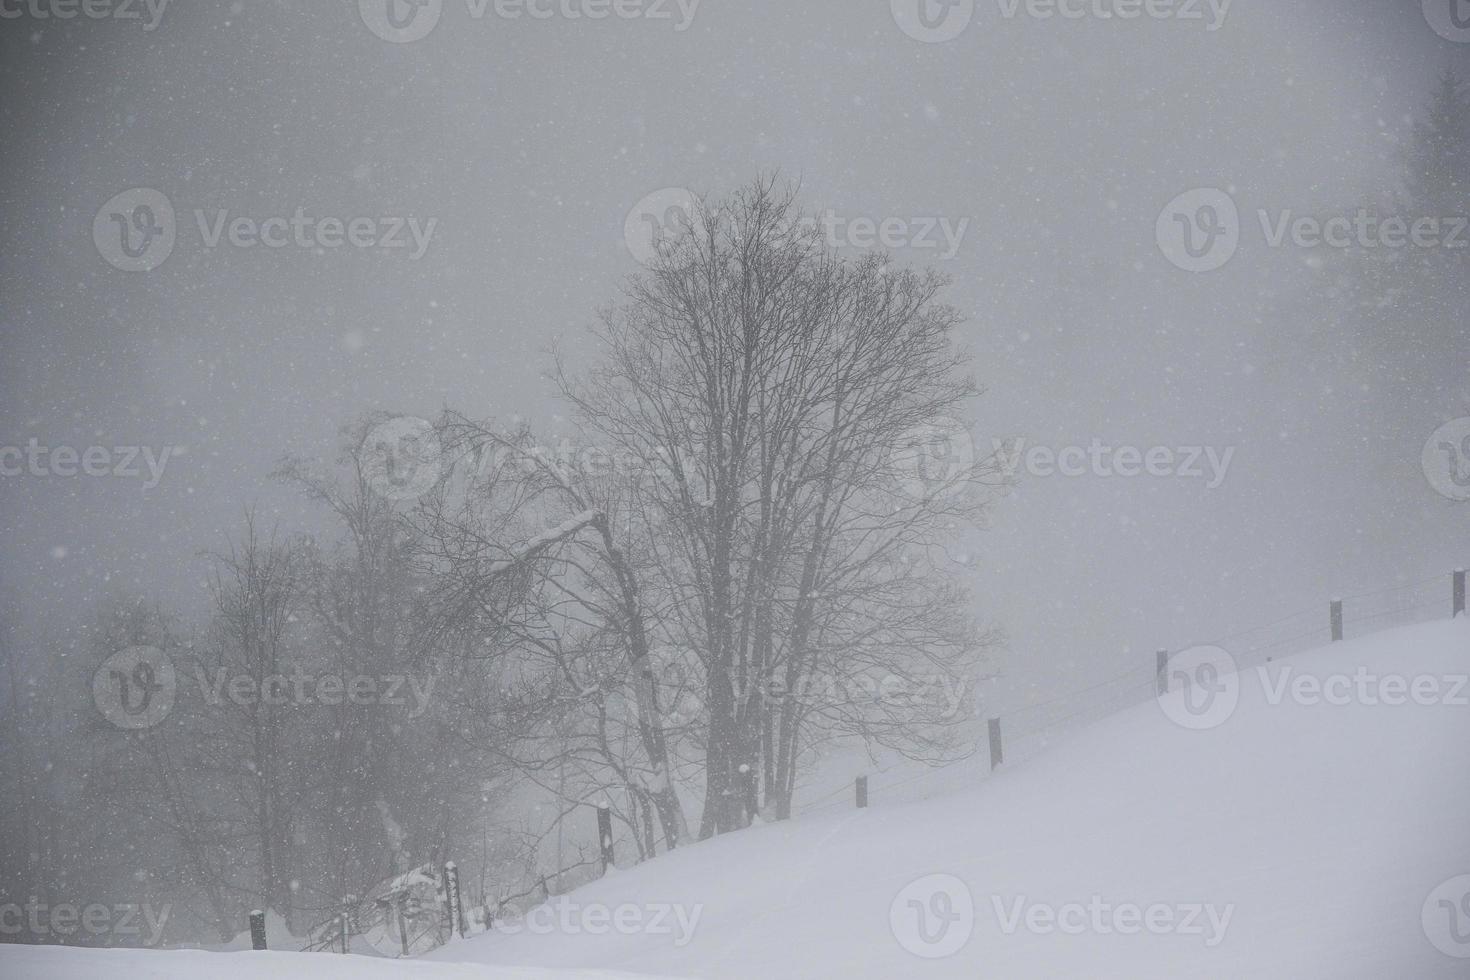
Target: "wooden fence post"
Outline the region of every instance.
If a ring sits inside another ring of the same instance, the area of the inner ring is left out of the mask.
[[[339,927],[341,938],[341,948],[340,952],[345,955],[348,951],[349,939],[349,918],[346,910],[339,913]]]
[[[1003,748],[1000,718],[993,718],[989,720],[988,726],[991,766],[992,772],[1003,763]]]
[[[1156,655],[1157,694],[1162,697],[1169,692],[1169,681],[1168,672],[1171,653],[1165,649],[1159,649]]]
[[[600,804],[597,809],[598,827],[602,862],[604,875],[610,869],[614,867],[615,858],[612,831],[611,813],[609,807],[605,804]]]
[[[409,942],[407,934],[406,909],[407,893],[405,889],[399,893],[394,904],[397,922],[400,934],[400,944],[403,957],[409,957]]]
[[[1452,616],[1457,617],[1465,613],[1466,609],[1466,570],[1462,568],[1454,570],[1453,579],[1453,595]]]
[[[857,808],[864,809],[868,807],[868,776],[857,776],[855,788]]]
[[[457,866],[453,861],[446,861],[444,867],[446,894],[446,899],[448,904],[451,924],[451,934],[456,930],[461,938],[465,938],[466,928],[460,886],[460,879]]]
[[[253,950],[267,950],[265,923],[265,913],[261,910],[254,910],[249,913],[249,924]]]
[[[1343,601],[1339,599],[1332,599],[1330,608],[1331,630],[1331,637],[1333,642],[1340,642],[1344,639],[1343,624]]]

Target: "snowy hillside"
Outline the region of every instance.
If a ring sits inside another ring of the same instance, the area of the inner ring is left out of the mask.
[[[971,790],[912,804],[844,811],[713,840],[603,880],[566,897],[580,908],[673,905],[699,912],[692,940],[680,946],[678,934],[488,934],[437,950],[434,959],[603,968],[739,980],[755,977],[1153,978],[1470,977],[1470,960],[1446,956],[1430,940],[1470,956],[1470,943],[1454,943],[1470,918],[1451,923],[1436,888],[1470,867],[1470,708],[1455,676],[1470,673],[1470,622],[1462,620],[1396,630],[1311,652],[1239,675],[1239,705],[1214,728],[1193,731],[1177,725],[1153,702],[1088,728],[1052,752]],[[1305,677],[1338,678],[1315,705]],[[928,875],[954,876],[948,887],[904,889]],[[1415,682],[1445,703],[1413,704]],[[926,944],[910,899],[929,915]],[[1401,700],[1395,677],[1410,685],[1408,704],[1370,703]],[[953,955],[929,960],[913,953],[948,952]]]
[[[492,969],[480,965],[442,964],[308,953],[274,952],[215,953],[190,950],[123,950],[89,949],[49,946],[0,946],[0,975],[10,980],[183,980],[255,980],[259,978],[289,980],[521,980],[632,980],[628,974],[599,971],[552,971],[529,968]]]
[[[1185,693],[1137,707],[1091,727],[1045,755],[972,788],[916,803],[836,812],[710,840],[582,888],[522,922],[444,947],[424,961],[404,962],[315,954],[92,951],[0,946],[0,975],[53,978],[291,977],[520,978],[542,977],[537,968],[572,968],[739,980],[755,977],[1154,978],[1448,978],[1470,976],[1463,912],[1470,859],[1470,710],[1462,679],[1470,670],[1470,620],[1400,629],[1311,652],[1238,675],[1238,705],[1225,696],[1194,730],[1176,723]]]
[[[1470,0],[0,0],[0,97],[11,188],[0,208],[0,980],[548,980],[612,977],[676,980],[1470,979]]]

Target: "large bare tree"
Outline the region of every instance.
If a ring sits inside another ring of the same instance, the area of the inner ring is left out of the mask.
[[[896,268],[882,255],[842,258],[795,205],[795,191],[763,178],[719,205],[700,203],[682,233],[664,242],[651,272],[632,281],[624,300],[601,316],[601,362],[582,378],[560,373],[583,430],[641,468],[639,505],[646,548],[656,556],[673,631],[699,658],[705,685],[703,836],[745,826],[765,795],[779,816],[788,816],[803,733],[811,724],[842,717],[841,705],[815,706],[801,695],[823,671],[847,677],[866,667],[913,672],[917,663],[947,675],[962,674],[986,639],[969,624],[964,597],[929,558],[939,541],[979,517],[992,467],[975,460],[962,426],[950,419],[976,391],[951,340],[958,316],[939,301],[943,277]],[[932,468],[936,432],[958,458],[958,465]],[[912,735],[931,728],[917,713],[906,728]]]

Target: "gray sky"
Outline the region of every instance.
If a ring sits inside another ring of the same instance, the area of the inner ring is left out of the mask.
[[[1011,633],[1010,674],[1068,689],[1146,663],[1154,646],[1183,646],[1319,605],[1329,596],[1416,581],[1467,562],[1466,511],[1433,492],[1418,467],[1424,438],[1470,405],[1389,389],[1350,388],[1317,373],[1289,292],[1300,258],[1265,247],[1254,210],[1351,208],[1391,180],[1398,141],[1443,66],[1470,66],[1470,50],[1430,31],[1417,0],[1236,0],[1218,31],[1203,22],[1005,19],[997,0],[980,0],[973,22],[956,39],[927,45],[903,34],[884,0],[703,1],[685,31],[672,20],[474,19],[462,0],[446,0],[438,27],[415,43],[389,44],[369,31],[353,2],[174,2],[152,32],[136,21],[0,19],[4,193],[0,249],[0,445],[187,447],[148,491],[145,478],[0,476],[0,607],[10,623],[71,616],[110,591],[143,591],[186,613],[202,605],[200,549],[220,546],[251,502],[293,531],[317,520],[266,475],[284,453],[331,458],[338,426],[371,409],[430,416],[445,405],[558,430],[544,350],[558,340],[576,357],[596,311],[638,267],[624,243],[624,217],[646,194],[670,186],[724,194],[764,169],[801,179],[805,203],[849,217],[970,219],[955,257],[900,247],[895,258],[943,268],[986,394],[974,407],[977,441],[1020,436],[1030,444],[1234,447],[1223,485],[1183,479],[1028,478],[995,510],[993,530],[955,549],[973,553],[978,612]],[[314,216],[438,219],[427,250],[207,247],[192,213],[289,217],[299,207]],[[1155,242],[1155,222],[1166,202],[1194,187],[1228,188],[1245,217],[1239,255],[1217,273],[1196,276],[1169,265]],[[92,245],[93,216],[111,196],[135,186],[161,191],[178,211],[178,239],[168,260],[153,272],[123,273]],[[1380,414],[1389,402],[1414,438],[1381,438]]]

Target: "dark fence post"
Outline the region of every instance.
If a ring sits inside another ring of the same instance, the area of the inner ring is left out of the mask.
[[[451,920],[451,932],[457,931],[461,938],[465,937],[466,930],[460,886],[460,881],[457,865],[452,861],[446,861],[444,867],[446,887],[446,894]]]
[[[1170,651],[1161,648],[1156,655],[1157,692],[1160,697],[1169,693],[1169,682],[1168,673],[1170,657]]]
[[[253,950],[267,950],[267,944],[265,926],[265,912],[260,910],[254,910],[249,913],[249,924]]]
[[[991,768],[992,772],[1003,763],[1003,748],[1000,718],[991,718],[988,724]]]
[[[1344,639],[1343,626],[1343,601],[1339,599],[1332,599],[1330,609],[1332,642],[1340,642]]]
[[[339,926],[341,937],[341,953],[345,954],[348,952],[349,938],[349,918],[346,910],[339,913]]]
[[[860,809],[864,809],[868,807],[868,776],[857,776],[855,789],[856,795],[856,806]]]
[[[400,941],[402,956],[409,957],[409,945],[405,907],[407,902],[407,894],[405,890],[398,893],[394,906],[396,913],[396,918],[400,934]]]
[[[604,875],[609,869],[614,867],[615,858],[612,831],[611,813],[608,805],[602,804],[597,809],[600,846]]]
[[[1452,616],[1457,617],[1465,613],[1466,609],[1466,570],[1462,568],[1454,570],[1453,579],[1453,608]]]

